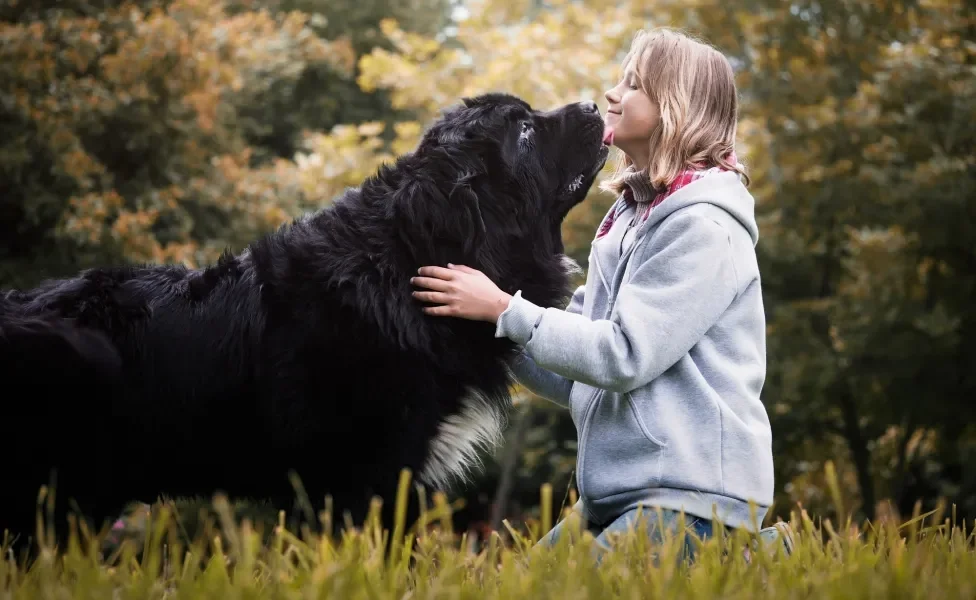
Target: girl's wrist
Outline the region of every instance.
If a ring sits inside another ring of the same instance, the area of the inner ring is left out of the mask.
[[[491,322],[497,324],[497,322],[500,317],[508,308],[512,299],[511,295],[501,291],[499,295],[492,305],[492,310],[489,316]]]

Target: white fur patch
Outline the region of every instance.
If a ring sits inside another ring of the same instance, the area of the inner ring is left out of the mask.
[[[479,449],[493,449],[502,440],[505,423],[505,416],[501,409],[494,406],[492,402],[480,393],[469,389],[469,394],[462,399],[460,412],[447,418],[441,423],[438,433],[431,442],[427,460],[418,478],[432,488],[444,490],[451,481],[466,479],[472,467],[482,467],[478,454]]]
[[[578,190],[582,184],[583,178],[583,174],[581,174],[569,184],[568,188],[570,192],[574,192]]]

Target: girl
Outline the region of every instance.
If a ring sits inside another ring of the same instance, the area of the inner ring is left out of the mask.
[[[514,368],[516,378],[531,391],[569,408],[579,433],[577,476],[580,500],[576,507],[605,548],[610,534],[631,526],[641,507],[658,540],[663,529],[674,527],[681,511],[694,534],[707,537],[714,517],[730,528],[757,529],[774,498],[770,424],[760,397],[765,375],[765,319],[755,247],[758,236],[748,178],[733,151],[737,122],[737,94],[731,65],[720,52],[676,31],[638,32],[625,59],[623,78],[607,93],[605,141],[623,152],[615,173],[602,187],[619,196],[599,227],[592,245],[586,284],[578,289],[566,310],[546,309],[500,290],[480,272],[464,266],[422,267],[414,281],[416,298],[436,305],[423,308],[427,314],[496,322],[496,337],[507,336],[524,348]],[[562,526],[558,525],[543,541],[553,544]],[[762,537],[777,537],[778,529],[768,527]]]

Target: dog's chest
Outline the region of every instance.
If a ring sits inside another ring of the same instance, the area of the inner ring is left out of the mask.
[[[436,489],[443,489],[454,480],[463,480],[469,473],[472,467],[480,466],[479,450],[495,447],[501,440],[504,427],[505,415],[491,400],[478,392],[469,390],[467,395],[462,399],[459,412],[444,419],[439,426],[437,433],[430,443],[427,459],[419,476],[422,482]]]

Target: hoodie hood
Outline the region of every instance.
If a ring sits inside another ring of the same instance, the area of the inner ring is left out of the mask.
[[[653,209],[637,234],[639,236],[674,212],[694,204],[703,203],[715,205],[732,215],[748,232],[754,247],[758,241],[759,232],[755,216],[755,200],[743,183],[737,173],[729,171],[709,173],[676,191],[658,206]]]

